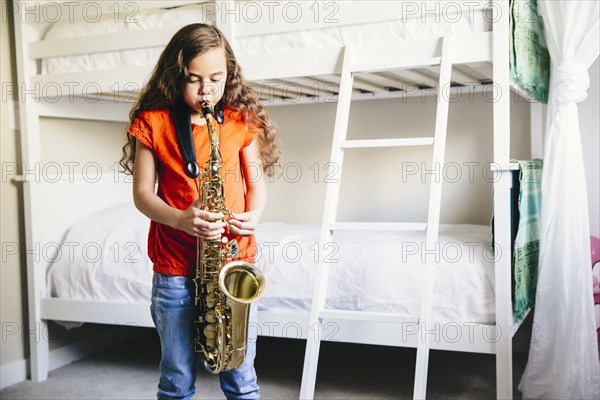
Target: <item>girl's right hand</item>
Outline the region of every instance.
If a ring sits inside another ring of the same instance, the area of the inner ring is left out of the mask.
[[[201,210],[193,205],[193,204],[185,210],[181,209],[177,219],[175,228],[183,231],[194,237],[197,237],[203,240],[219,240],[224,232],[225,222],[223,221],[224,215],[221,213],[213,213]]]

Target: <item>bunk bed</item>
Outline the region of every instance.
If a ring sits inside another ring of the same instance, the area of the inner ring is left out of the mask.
[[[497,96],[513,89],[528,96],[526,91],[510,81],[508,3],[475,2],[439,4],[435,11],[418,9],[426,4],[402,2],[385,4],[385,12],[369,3],[282,3],[270,8],[255,2],[215,2],[165,1],[114,3],[92,2],[66,6],[60,2],[16,2],[15,19],[19,81],[35,90],[25,91],[20,106],[23,163],[30,165],[41,162],[40,117],[126,122],[131,101],[150,72],[160,50],[179,27],[191,22],[214,23],[227,35],[248,78],[266,104],[294,104],[328,100],[338,102],[332,160],[341,166],[341,147],[381,147],[374,141],[347,141],[344,136],[351,99],[396,97],[465,89],[493,92],[496,99],[493,106],[494,158],[494,246],[511,249],[510,204],[511,171],[516,167],[510,163],[509,96]],[[310,282],[317,282],[314,290],[283,302],[292,303],[292,309],[272,305],[283,294],[267,297],[259,314],[259,331],[264,335],[309,338],[301,397],[313,397],[320,338],[328,340],[326,328],[335,326],[335,340],[419,348],[414,397],[425,397],[428,348],[496,354],[498,398],[511,398],[513,393],[511,338],[522,321],[513,321],[511,294],[511,257],[491,258],[478,270],[483,282],[470,284],[482,291],[473,294],[493,301],[494,307],[460,319],[457,336],[432,343],[427,335],[418,335],[418,324],[440,319],[436,306],[415,308],[410,317],[393,317],[390,312],[403,313],[391,299],[374,298],[361,312],[348,317],[343,311],[326,313],[316,306],[325,301],[327,270],[322,264]],[[95,180],[85,176],[39,179],[23,174],[27,247],[64,243],[97,243],[97,239],[84,240],[86,218],[95,218],[94,227],[108,220],[129,221],[126,203],[131,198],[131,180],[113,171]],[[136,282],[122,284],[128,291],[116,300],[99,294],[86,299],[73,292],[76,288],[53,278],[59,267],[54,264],[48,274],[48,258],[27,253],[29,326],[44,327],[47,320],[153,326],[148,310],[147,276],[135,274]],[[322,227],[260,226],[258,238],[264,237],[263,245],[284,232],[306,233],[301,243],[331,242],[338,188],[330,187]],[[427,228],[427,244],[446,239],[452,228],[439,225],[441,185],[431,189],[430,220],[416,228]],[[38,381],[46,379],[48,370],[48,342],[31,340],[31,379]],[[434,159],[442,162],[448,101],[440,101],[434,139],[425,141],[434,145]],[[541,108],[532,104],[532,144],[538,154],[541,135]],[[491,235],[481,231],[474,235],[472,226],[463,231],[462,243],[489,243]],[[397,226],[370,226],[385,239],[397,243],[406,240],[396,234]],[[137,231],[118,231],[138,236],[144,225],[138,214],[136,221],[124,226],[136,226]],[[425,282],[433,282],[433,267],[424,264]],[[413,143],[393,141],[389,145],[424,145],[423,140]],[[51,18],[53,9],[62,8],[62,18]],[[434,305],[433,286],[424,301]],[[260,268],[277,270],[278,263],[262,264]],[[52,297],[62,288],[73,296]],[[84,25],[68,20],[79,13]],[[265,24],[271,13],[286,13]],[[490,340],[489,327],[495,327],[496,336]],[[149,274],[150,268],[142,262],[137,265]],[[52,259],[62,258],[58,245]],[[109,214],[98,215],[93,212],[108,208]],[[393,306],[383,309],[374,307],[384,302]],[[132,301],[131,286],[140,295]],[[448,314],[445,321],[456,321],[456,316]],[[335,226],[351,230],[357,226]],[[143,246],[135,249],[143,255]],[[355,301],[369,303],[360,297]]]

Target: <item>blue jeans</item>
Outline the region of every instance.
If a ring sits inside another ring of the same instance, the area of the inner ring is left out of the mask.
[[[151,307],[151,314],[160,338],[162,354],[160,365],[160,377],[157,396],[159,400],[164,399],[191,399],[195,393],[195,384],[198,362],[198,357],[193,348],[195,329],[193,324],[196,314],[194,303],[194,283],[191,277],[166,275],[155,273],[153,277],[153,283]],[[219,373],[221,388],[227,399],[259,399],[260,393],[254,367],[254,360],[256,352],[256,329],[249,329],[248,347],[245,360],[239,367],[231,371]],[[256,305],[251,306],[250,321],[256,321]]]

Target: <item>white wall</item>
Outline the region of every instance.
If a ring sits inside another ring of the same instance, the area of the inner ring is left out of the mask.
[[[430,181],[434,175],[426,172],[434,169],[431,165],[431,147],[379,150],[350,150],[346,152],[340,199],[339,219],[349,221],[425,221],[429,186],[422,184],[423,180]],[[270,200],[263,219],[302,223],[320,223],[325,193],[326,165],[329,159],[335,110],[335,103],[293,106],[269,107],[269,113],[278,125],[283,140],[282,165],[282,176],[274,180],[269,189]],[[450,110],[446,165],[440,169],[440,178],[444,180],[442,222],[489,224],[492,210],[492,186],[488,177],[489,163],[492,159],[492,104],[480,94],[471,99],[466,94],[456,103],[451,104]],[[428,96],[423,103],[421,98],[361,101],[352,102],[349,134],[350,138],[368,138],[433,136],[436,102]],[[529,105],[513,95],[512,118],[512,157],[526,160],[529,156]]]
[[[587,99],[582,102],[579,106],[579,112],[581,133],[584,162],[586,173],[589,204],[590,224],[590,232],[592,236],[600,237],[600,128],[599,124],[600,116],[599,110],[600,100],[600,58],[596,60],[589,70],[590,78],[590,86]]]
[[[27,356],[22,334],[25,328],[26,312],[25,270],[23,253],[14,251],[21,248],[24,239],[21,189],[20,184],[12,182],[4,173],[20,162],[18,132],[10,125],[9,110],[15,100],[11,94],[5,100],[3,88],[3,100],[0,104],[1,163],[3,174],[1,185],[0,217],[2,222],[0,227],[1,233],[2,258],[0,270],[0,316],[2,328],[2,341],[0,345],[0,362],[3,380],[8,370],[5,366],[13,365],[24,366],[24,360]],[[0,26],[0,60],[1,82],[5,85],[16,81],[16,73],[13,62],[12,42],[13,38],[10,24],[3,22]],[[6,7],[2,7],[2,21],[6,20]]]
[[[40,122],[41,157],[42,163],[49,174],[58,169],[49,166],[58,165],[62,174],[69,174],[72,170],[72,174],[85,173],[91,180],[96,179],[95,174],[101,168],[104,173],[112,173],[118,171],[118,162],[121,156],[121,148],[125,142],[125,133],[126,125],[122,123],[111,123],[95,121],[84,122],[77,120],[68,120],[53,118],[42,118]]]

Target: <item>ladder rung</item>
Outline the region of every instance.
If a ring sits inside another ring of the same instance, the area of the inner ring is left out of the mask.
[[[335,231],[336,230],[377,230],[400,231],[425,231],[427,227],[427,223],[399,223],[377,222],[339,222],[331,224],[330,229]]]
[[[392,147],[415,146],[420,146],[431,145],[435,142],[433,137],[425,137],[421,138],[407,138],[385,139],[354,140],[346,140],[342,142],[340,146],[342,149],[357,148],[373,148]]]
[[[319,317],[322,318],[342,320],[374,321],[377,322],[389,322],[404,323],[411,322],[418,323],[418,317],[408,315],[376,312],[345,310],[337,310],[327,309],[319,311]]]

